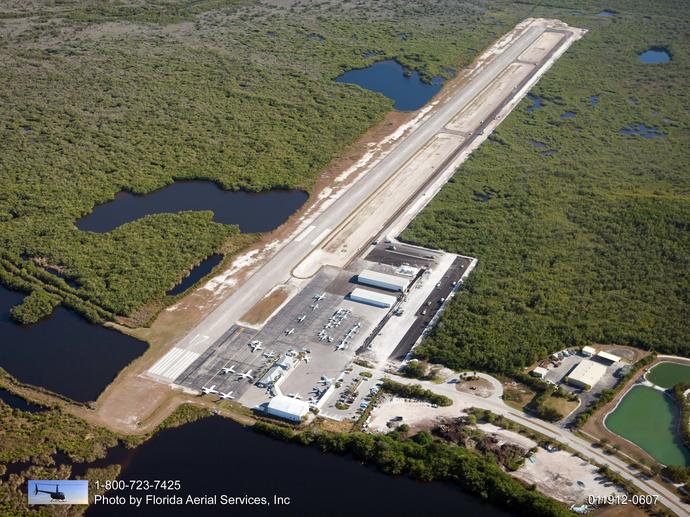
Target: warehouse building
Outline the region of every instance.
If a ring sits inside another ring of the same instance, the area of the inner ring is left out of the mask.
[[[599,382],[606,372],[607,368],[603,365],[588,359],[585,359],[576,366],[565,379],[567,383],[573,386],[587,390],[589,390]]]
[[[351,300],[383,308],[389,308],[397,301],[396,297],[360,288],[356,288],[351,292],[349,296]]]
[[[276,417],[285,419],[296,422],[300,422],[302,418],[309,412],[309,404],[305,401],[282,395],[279,395],[272,398],[267,405],[266,412],[271,415]]]
[[[394,291],[404,291],[409,285],[410,281],[409,279],[365,269],[357,277],[357,281],[360,283]]]

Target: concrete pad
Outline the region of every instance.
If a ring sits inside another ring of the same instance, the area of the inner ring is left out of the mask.
[[[559,44],[564,35],[556,32],[545,32],[531,45],[517,58],[521,61],[526,61],[536,63],[540,62],[543,59],[552,51],[555,46]]]

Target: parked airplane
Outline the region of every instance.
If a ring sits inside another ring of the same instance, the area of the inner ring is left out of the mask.
[[[271,351],[263,354],[266,358],[270,359],[276,356],[276,355],[275,351]]]
[[[313,296],[314,300],[318,301],[322,300],[326,297],[326,293],[325,292],[319,295]]]
[[[253,380],[254,378],[251,374],[252,370],[251,369],[247,371],[247,372],[239,374],[238,379],[242,379]]]
[[[202,390],[202,394],[218,394],[219,392],[215,389],[216,387],[216,385],[212,385],[211,387],[202,387],[201,392]]]
[[[223,393],[221,392],[219,395],[221,400],[222,399],[226,400],[228,399],[232,399],[236,398],[233,395],[233,391],[229,391],[231,392]]]
[[[300,393],[292,393],[288,395],[289,397],[300,400],[302,399],[301,395],[298,394]]]
[[[336,351],[344,350],[345,348],[345,344],[346,343],[342,342],[336,347]]]
[[[320,379],[323,384],[328,385],[332,384],[332,383],[334,379],[326,376],[321,376],[321,379]]]
[[[302,315],[297,318],[297,321],[301,323],[302,322],[306,319],[306,315]]]
[[[295,332],[295,328],[290,328],[292,329],[286,329],[285,333],[286,335],[290,335],[294,333]]]
[[[234,365],[229,366],[231,367],[225,367],[221,368],[221,372],[224,374],[230,374],[235,373],[235,369]]]
[[[310,306],[312,310],[313,311],[317,309],[318,309],[319,305],[318,303],[316,304],[314,304]]]
[[[249,345],[252,349],[252,352],[254,352],[262,349],[262,342],[258,340],[255,340],[251,342],[250,341]]]
[[[307,356],[305,356],[304,359],[305,363],[308,364],[310,360],[311,359]]]
[[[35,496],[39,493],[45,493],[50,495],[51,500],[58,500],[63,501],[66,499],[64,493],[59,490],[59,486],[57,483],[55,486],[55,491],[45,490],[39,489],[37,483],[35,486]]]
[[[286,356],[295,356],[296,354],[296,353],[293,349],[289,349],[286,353]]]
[[[321,389],[317,386],[313,388],[312,389],[310,393],[314,393],[314,394],[316,397],[320,396],[323,392],[324,390]]]

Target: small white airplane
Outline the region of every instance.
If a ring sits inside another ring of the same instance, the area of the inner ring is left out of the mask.
[[[271,351],[263,354],[266,358],[270,359],[276,356],[276,355],[275,351]]]
[[[324,390],[321,389],[317,386],[313,388],[310,393],[313,393],[316,397],[320,396],[323,392]]]
[[[251,369],[244,373],[240,373],[238,376],[238,380],[239,379],[253,380],[254,378],[251,374],[253,370],[251,370]]]
[[[292,393],[288,395],[288,396],[295,399],[300,400],[302,399],[301,395],[298,394],[300,393]]]
[[[320,380],[322,384],[328,385],[332,384],[332,383],[334,379],[326,376],[321,376]]]
[[[260,350],[264,347],[262,347],[262,342],[258,340],[255,340],[251,342],[250,341],[249,345],[253,352]]]
[[[342,342],[336,347],[336,351],[344,350],[345,348],[345,344],[346,343]]]
[[[317,309],[318,309],[319,305],[320,304],[314,304],[310,306],[312,310],[313,311]]]
[[[289,349],[286,353],[285,355],[291,357],[296,355],[296,353],[293,349]]]
[[[203,387],[201,388],[202,394],[218,394],[219,392],[215,389],[217,385],[213,385],[209,387]]]
[[[220,400],[221,399],[226,400],[230,399],[231,400],[235,398],[233,395],[233,391],[229,391],[231,392],[223,393],[219,393]]]
[[[221,372],[224,374],[230,374],[235,373],[235,367],[236,366],[232,365],[229,367],[225,367],[221,368]]]
[[[325,292],[319,295],[316,295],[312,298],[317,301],[323,300],[326,296],[326,293]]]
[[[290,335],[294,333],[295,332],[295,328],[290,328],[292,329],[286,329],[285,333],[286,335]]]
[[[297,321],[301,323],[302,322],[306,319],[306,315],[302,315],[297,318]]]

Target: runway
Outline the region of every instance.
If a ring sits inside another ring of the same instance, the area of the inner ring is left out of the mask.
[[[147,376],[163,382],[171,382],[229,330],[231,326],[277,285],[287,282],[294,275],[298,278],[310,278],[324,265],[343,266],[386,226],[401,216],[401,207],[414,205],[416,212],[403,214],[408,220],[429,202],[413,203],[424,189],[445,173],[452,172],[473,148],[485,139],[508,107],[508,111],[563,51],[584,33],[555,20],[528,20],[482,55],[467,81],[452,97],[438,103],[421,122],[384,157],[357,180],[332,204],[318,215],[305,230],[298,232],[182,340],[147,372]]]

